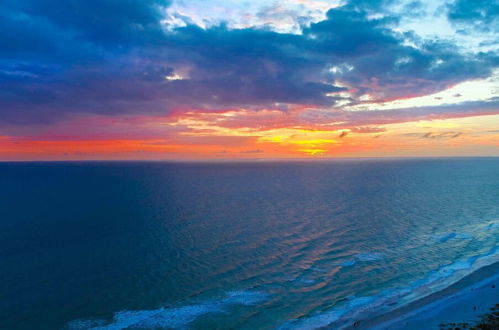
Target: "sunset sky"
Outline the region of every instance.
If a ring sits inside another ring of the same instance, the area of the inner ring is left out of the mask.
[[[3,0],[0,9],[0,160],[199,159],[248,159],[435,156],[499,156],[499,3],[495,0],[384,0],[251,0],[66,0]]]

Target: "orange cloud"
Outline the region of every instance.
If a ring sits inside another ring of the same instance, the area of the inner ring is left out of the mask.
[[[280,158],[393,156],[424,156],[499,155],[499,115],[480,116],[419,121],[365,125],[347,127],[344,123],[339,122],[335,125],[307,124],[303,119],[301,125],[295,124],[309,109],[300,109],[287,113],[277,110],[266,110],[256,111],[243,109],[212,112],[180,112],[168,117],[123,117],[119,118],[99,117],[78,119],[46,130],[39,129],[34,136],[0,135],[0,160],[113,159],[194,159],[249,158]],[[91,131],[82,131],[82,126]]]

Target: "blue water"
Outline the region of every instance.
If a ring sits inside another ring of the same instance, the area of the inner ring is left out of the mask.
[[[499,260],[499,159],[350,160],[323,162],[212,163],[207,164],[127,162],[77,163],[0,163],[0,329],[155,329],[181,328],[204,329],[311,329],[330,324],[351,324],[355,319],[391,309],[440,289],[481,267]]]

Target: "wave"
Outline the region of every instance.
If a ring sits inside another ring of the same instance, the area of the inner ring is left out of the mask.
[[[490,230],[499,229],[499,220],[497,221],[493,221],[488,223],[485,228],[487,229],[485,230]]]
[[[340,266],[344,267],[342,268],[350,267],[356,264],[358,262],[356,261],[363,262],[367,262],[378,261],[384,259],[385,255],[383,253],[375,252],[368,252],[366,253],[359,253],[353,256],[353,258],[344,261],[341,263],[335,265]]]
[[[349,267],[355,265],[356,261],[354,260],[348,260],[340,264],[341,266],[345,267]]]
[[[67,326],[67,330],[84,330],[82,329],[105,330],[124,329],[130,327],[137,329],[169,329],[173,328],[178,329],[186,328],[191,323],[201,316],[210,313],[226,313],[231,306],[239,305],[248,306],[263,303],[269,299],[269,295],[265,293],[257,291],[232,291],[226,293],[225,297],[217,300],[208,300],[201,303],[197,304],[168,308],[160,308],[152,310],[126,311],[122,311],[115,313],[111,321],[101,320],[78,320],[70,322]]]
[[[460,240],[473,239],[474,237],[473,235],[466,233],[458,233],[452,232],[454,233],[450,233],[439,235],[432,235],[432,239],[433,238],[441,243],[444,243],[450,240]]]
[[[356,259],[360,261],[378,261],[383,259],[385,254],[376,252],[371,252],[369,253],[360,253],[356,255]]]
[[[352,296],[348,297],[348,301],[341,306],[305,317],[288,321],[281,325],[278,329],[282,330],[293,329],[315,329],[327,326],[336,329],[340,329],[350,325],[352,319],[361,319],[370,318],[390,311],[401,307],[409,303],[427,296],[435,292],[442,290],[483,267],[499,262],[499,246],[495,246],[486,253],[459,260],[455,262],[441,267],[429,273],[422,279],[411,282],[407,287],[385,290],[375,296],[359,297]]]

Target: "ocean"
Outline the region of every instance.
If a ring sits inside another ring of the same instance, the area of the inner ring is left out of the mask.
[[[381,159],[283,162],[197,163],[141,162],[68,162],[0,163],[0,329],[313,329],[328,325],[337,328],[352,324],[355,320],[388,311],[442,289],[482,267],[499,261],[499,158],[452,158],[446,159]]]

